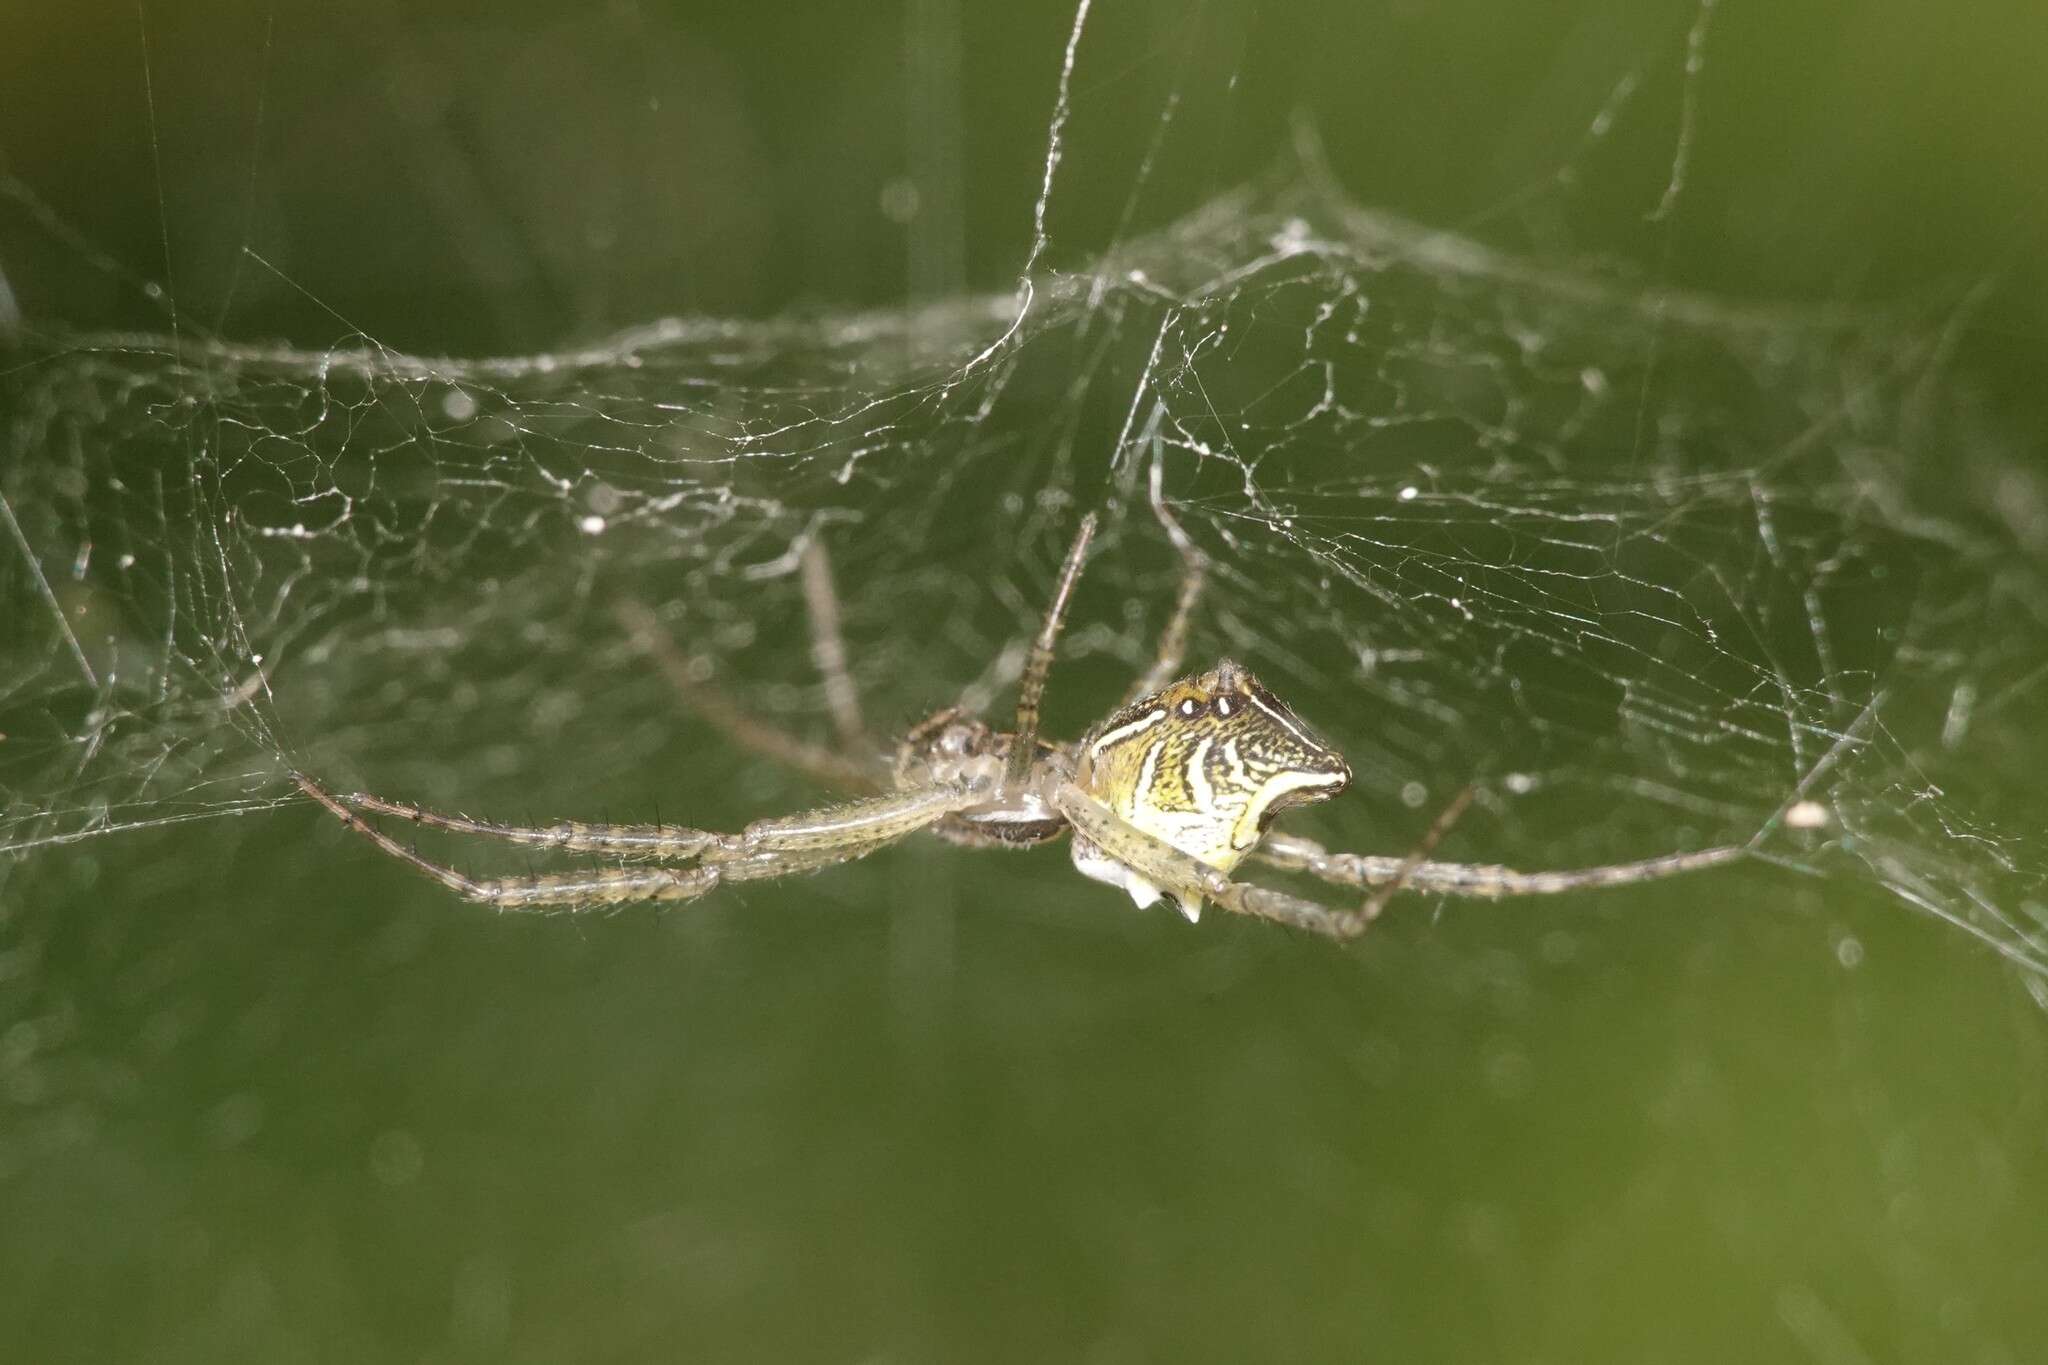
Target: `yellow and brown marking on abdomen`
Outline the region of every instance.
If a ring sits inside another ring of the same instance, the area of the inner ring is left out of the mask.
[[[1241,667],[1226,660],[1209,672],[1178,681],[1106,718],[1080,745],[1075,783],[1131,824],[1218,869],[1229,871],[1256,845],[1273,815],[1287,806],[1334,795],[1348,785],[1349,771],[1341,755],[1307,728]]]

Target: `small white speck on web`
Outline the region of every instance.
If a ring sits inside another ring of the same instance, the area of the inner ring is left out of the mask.
[[[1400,798],[1404,804],[1411,809],[1419,809],[1427,799],[1427,789],[1420,781],[1411,781],[1403,785],[1400,794]]]
[[[1399,502],[1413,502],[1419,495],[1419,489],[1413,485],[1403,486],[1398,493]]]
[[[441,407],[444,413],[449,419],[459,422],[466,422],[475,416],[478,410],[477,400],[461,388],[451,388],[443,395]]]
[[[579,519],[578,528],[586,534],[594,536],[601,534],[607,529],[608,523],[605,517],[595,514],[588,514]]]
[[[1836,955],[1841,967],[1853,971],[1863,962],[1865,950],[1859,939],[1851,935],[1844,935],[1836,946]]]
[[[1528,773],[1514,772],[1505,775],[1502,780],[1504,786],[1512,795],[1525,795],[1535,790],[1538,784],[1536,777]]]
[[[1803,800],[1796,803],[1785,812],[1784,823],[1788,828],[1807,830],[1826,828],[1832,821],[1828,808],[1818,801]]]

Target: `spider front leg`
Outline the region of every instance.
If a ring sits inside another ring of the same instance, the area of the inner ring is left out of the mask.
[[[1193,617],[1206,583],[1208,560],[1166,505],[1163,493],[1163,463],[1155,454],[1149,477],[1149,497],[1153,512],[1182,560],[1182,575],[1175,605],[1156,646],[1154,661],[1124,695],[1123,704],[1127,706],[1164,688],[1180,674]]]
[[[1239,881],[1134,826],[1071,784],[1064,784],[1054,793],[1053,804],[1072,824],[1077,835],[1168,893],[1197,905],[1206,899],[1234,913],[1262,918],[1337,939],[1355,938],[1370,925],[1372,917],[1361,910],[1336,910],[1287,893]]]
[[[1654,880],[1735,862],[1748,854],[1746,846],[1730,845],[1618,864],[1556,871],[1520,872],[1503,866],[1422,861],[1330,851],[1310,839],[1275,833],[1252,856],[1271,866],[1306,873],[1334,885],[1381,890],[1395,886],[1412,892],[1483,899],[1552,894]]]
[[[1009,784],[1021,784],[1037,754],[1037,735],[1040,718],[1040,704],[1072,593],[1085,563],[1086,555],[1098,521],[1092,511],[1083,517],[1066,557],[1055,592],[1034,642],[1018,687],[1017,716],[1006,776]]]

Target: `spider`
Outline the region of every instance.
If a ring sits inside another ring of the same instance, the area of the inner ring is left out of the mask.
[[[1345,759],[1242,666],[1225,658],[1208,672],[1177,678],[1208,562],[1165,508],[1154,468],[1152,506],[1184,560],[1183,583],[1152,663],[1117,708],[1074,743],[1050,742],[1039,735],[1039,707],[1064,619],[1097,524],[1092,512],[1080,523],[1019,682],[1014,729],[1002,732],[961,707],[942,709],[908,731],[889,758],[868,740],[847,666],[829,567],[814,537],[799,559],[814,648],[840,745],[822,749],[764,723],[695,678],[693,665],[662,638],[652,613],[628,601],[619,618],[698,710],[745,746],[860,794],[845,802],[750,824],[737,835],[663,824],[560,823],[518,826],[438,812],[368,794],[335,795],[303,773],[293,776],[307,795],[372,843],[470,900],[512,911],[694,900],[723,884],[806,873],[865,856],[922,829],[970,848],[1028,848],[1071,834],[1071,861],[1084,876],[1125,890],[1140,908],[1169,898],[1192,923],[1206,903],[1344,940],[1361,934],[1400,890],[1489,899],[1633,883],[1727,863],[1746,854],[1738,845],[1598,867],[1540,873],[1428,860],[1432,849],[1473,795],[1468,786],[1404,859],[1333,852],[1307,839],[1269,831],[1283,810],[1340,794],[1352,777]],[[609,856],[625,864],[566,874],[478,879],[424,857],[365,819],[365,812],[537,849]],[[1361,904],[1340,909],[1232,877],[1246,859],[1371,893]]]

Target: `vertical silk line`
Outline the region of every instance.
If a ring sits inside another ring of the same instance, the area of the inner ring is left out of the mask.
[[[1065,126],[1071,111],[1071,82],[1080,41],[1093,0],[1079,0],[1064,53],[1053,115],[1051,121],[1040,189],[1034,208],[1032,242],[1019,281],[1017,310],[1005,332],[966,365],[968,371],[978,368],[1004,347],[1017,332],[1030,310],[1036,294],[1033,278],[1048,243],[1046,221],[1056,170],[1063,156]]]

